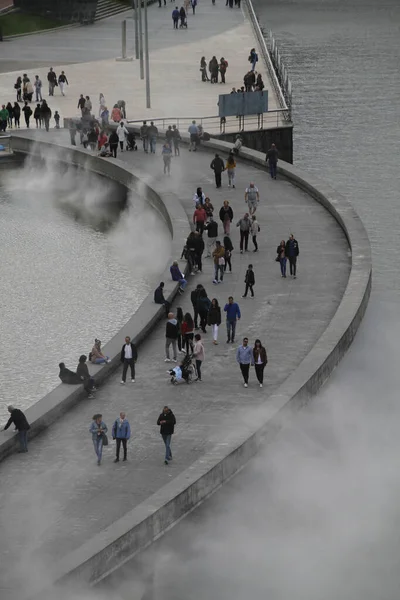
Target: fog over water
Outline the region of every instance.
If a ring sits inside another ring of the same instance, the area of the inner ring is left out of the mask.
[[[122,190],[106,180],[72,168],[66,169],[55,162],[53,157],[45,156],[41,164],[29,160],[21,170],[1,171],[0,200],[0,301],[2,322],[0,352],[0,423],[6,418],[6,404],[14,403],[23,408],[29,406],[58,384],[58,363],[63,360],[69,368],[76,369],[80,353],[88,354],[96,336],[105,343],[127,322],[154,284],[154,278],[164,267],[164,257],[169,255],[170,238],[165,226],[154,212],[146,207],[143,198],[130,196],[125,207]],[[155,252],[149,256],[149,244]]]
[[[350,200],[362,218],[371,239],[374,266],[373,291],[366,317],[349,353],[316,399],[288,421],[283,430],[248,467],[144,554],[141,565],[131,563],[111,581],[109,589],[116,590],[114,598],[141,599],[141,586],[146,587],[146,574],[153,572],[153,585],[147,586],[146,600],[201,600],[205,599],[254,600],[398,600],[400,585],[398,558],[400,554],[400,480],[398,462],[400,451],[398,424],[400,419],[398,362],[399,342],[400,276],[398,243],[400,180],[398,143],[400,124],[400,3],[396,0],[254,0],[255,7],[266,30],[273,29],[292,78],[295,108],[295,163],[329,182]],[[132,582],[128,580],[134,568],[143,573],[142,582],[136,572]],[[273,368],[273,348],[269,348],[271,359],[268,368]]]

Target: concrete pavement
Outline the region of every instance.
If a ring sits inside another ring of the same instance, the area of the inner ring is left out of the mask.
[[[350,265],[347,242],[338,224],[318,203],[284,181],[272,181],[266,173],[238,162],[236,190],[228,189],[225,176],[222,190],[215,190],[210,163],[213,154],[204,151],[190,154],[183,147],[181,157],[172,159],[172,177],[164,177],[159,147],[157,156],[145,155],[141,152],[119,154],[122,160],[133,163],[142,170],[143,180],[176,192],[191,218],[193,210],[192,196],[197,186],[202,185],[217,213],[224,199],[229,199],[234,211],[234,223],[245,210],[244,188],[253,180],[260,189],[261,201],[257,214],[261,229],[259,236],[260,253],[238,254],[238,230],[233,226],[233,273],[226,275],[223,285],[213,286],[211,260],[204,260],[204,273],[190,278],[189,289],[179,301],[184,310],[191,310],[189,292],[199,282],[204,284],[211,299],[215,295],[222,305],[231,294],[239,301],[243,316],[238,328],[237,340],[248,334],[252,342],[258,336],[266,345],[269,357],[265,386],[261,391],[252,372],[249,389],[244,389],[235,359],[235,348],[226,344],[224,324],[220,327],[219,346],[212,346],[210,332],[205,335],[206,358],[203,368],[204,383],[174,387],[169,383],[164,362],[164,327],[157,328],[139,351],[136,384],[119,385],[119,372],[97,394],[97,399],[83,403],[31,444],[29,456],[14,456],[0,465],[1,489],[0,494],[1,518],[3,535],[0,542],[0,580],[7,573],[7,588],[18,584],[14,568],[24,564],[25,573],[44,573],[51,564],[136,506],[199,458],[206,449],[222,443],[240,421],[246,419],[247,412],[265,402],[308,353],[331,319],[340,301],[347,282]],[[113,464],[113,447],[106,448],[103,467],[97,468],[88,428],[92,414],[101,410],[109,427],[121,409],[126,409],[133,431],[128,463]],[[281,279],[278,265],[274,262],[276,246],[292,230],[300,244],[299,276],[297,280]],[[166,468],[163,463],[163,447],[155,422],[163,404],[169,404],[176,414],[178,423],[173,442],[174,461]],[[249,262],[253,263],[256,276],[255,299],[242,299],[244,274]],[[68,142],[68,133],[62,131],[49,134],[52,139]]]

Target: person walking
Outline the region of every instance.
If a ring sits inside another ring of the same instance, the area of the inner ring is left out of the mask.
[[[168,320],[166,324],[166,331],[165,338],[166,336],[165,349],[166,355],[165,362],[171,362],[170,355],[170,347],[172,344],[173,352],[173,362],[177,362],[177,349],[178,327],[177,321],[174,316],[174,315],[171,311],[168,315]]]
[[[281,241],[277,248],[277,254],[276,261],[280,263],[281,275],[282,278],[286,278],[286,267],[287,263],[286,250],[286,244],[285,240],[281,240]]]
[[[54,89],[57,84],[57,77],[51,66],[50,69],[47,75],[47,77],[49,88],[49,96],[54,96]]]
[[[214,208],[211,202],[209,197],[206,197],[205,199],[204,208],[205,212],[206,210],[207,218],[210,219],[214,216],[213,215]]]
[[[197,266],[197,270],[200,274],[202,271],[202,257],[204,250],[205,246],[204,241],[202,236],[199,231],[198,233],[197,230],[194,234],[194,243],[195,253],[194,251],[195,262]]]
[[[148,130],[149,128],[146,121],[143,121],[143,123],[140,129],[140,136],[142,140],[143,148],[144,152],[148,154]]]
[[[225,265],[225,249],[217,239],[216,243],[216,247],[212,254],[214,262],[214,276],[213,283],[218,284],[219,282],[223,282],[224,269]],[[219,277],[220,274],[220,281]]]
[[[84,95],[80,93],[80,97],[78,101],[77,108],[81,110],[81,114],[83,117],[85,110],[85,105],[86,101]]]
[[[209,309],[211,302],[207,295],[206,291],[203,286],[198,292],[197,303],[197,309],[200,321],[199,325],[203,333],[206,333],[207,317]]]
[[[234,300],[232,296],[229,296],[227,305],[225,303],[224,311],[226,314],[227,339],[227,343],[234,342],[236,330],[236,326],[237,322],[241,318],[241,314],[239,306]]]
[[[236,163],[233,151],[231,151],[228,157],[225,168],[226,168],[228,176],[228,187],[236,188],[235,187],[235,175]]]
[[[192,353],[193,351],[194,327],[194,323],[192,317],[190,313],[186,313],[182,322],[181,327],[181,333],[183,337],[183,345],[186,349],[186,353],[189,354],[189,347]]]
[[[4,431],[8,429],[14,423],[15,428],[18,432],[18,437],[20,445],[19,453],[24,453],[28,452],[27,438],[30,427],[25,415],[20,409],[15,408],[11,404],[6,408],[10,414],[9,420],[7,422],[4,428]]]
[[[171,169],[172,150],[170,144],[167,142],[165,142],[162,147],[162,154],[164,169],[164,174],[166,174],[170,175]]]
[[[224,57],[221,57],[219,67],[219,71],[221,75],[221,83],[225,84],[226,83],[225,79],[226,73],[228,66],[228,61],[225,60]]]
[[[221,175],[224,170],[225,170],[224,161],[220,158],[218,154],[215,154],[215,158],[213,160],[210,165],[210,168],[214,171],[216,187],[219,188],[221,187]]]
[[[285,255],[288,257],[290,269],[290,275],[296,280],[297,260],[299,253],[299,245],[293,234],[291,233],[285,247]]]
[[[32,110],[29,105],[27,101],[25,101],[22,111],[24,114],[25,121],[27,129],[29,126],[30,118],[32,114]]]
[[[126,417],[125,412],[120,412],[119,418],[116,419],[113,425],[112,430],[112,436],[113,440],[116,440],[116,457],[114,461],[115,463],[119,462],[120,458],[120,449],[122,443],[124,456],[122,461],[127,461],[127,443],[130,438],[131,434],[131,430],[130,425]]]
[[[236,359],[240,367],[242,374],[244,382],[244,387],[247,388],[248,386],[250,365],[254,365],[253,349],[248,346],[248,339],[246,336],[243,340],[242,345],[237,348]]]
[[[187,28],[187,24],[186,17],[187,17],[186,12],[184,7],[182,6],[180,9],[179,14],[180,12],[180,24],[179,26],[181,29],[185,27]]]
[[[9,117],[9,113],[4,104],[3,104],[0,110],[0,131],[5,132],[6,132]]]
[[[176,420],[175,416],[172,411],[168,406],[164,406],[163,410],[159,417],[158,416],[157,424],[160,428],[160,433],[162,437],[163,441],[165,445],[165,457],[164,464],[168,465],[169,461],[172,460],[171,443],[171,439],[174,432],[174,428],[176,424]]]
[[[248,250],[248,243],[249,235],[251,227],[251,224],[248,213],[244,213],[246,214],[237,222],[237,227],[240,227],[240,253],[243,253],[243,246],[246,253]]]
[[[266,157],[266,161],[269,166],[270,177],[276,180],[277,172],[278,155],[278,151],[274,143],[272,143],[271,147],[267,152]]]
[[[201,59],[200,64],[200,70],[203,82],[208,81],[209,81],[209,78],[207,72],[207,63],[205,58],[204,55]]]
[[[185,350],[183,349],[184,343],[183,335],[182,330],[182,324],[184,320],[184,316],[183,311],[181,307],[177,307],[176,312],[176,316],[178,328],[178,339],[177,337],[178,348],[179,352],[184,353],[185,353]]]
[[[210,216],[209,221],[205,226],[207,233],[207,254],[205,258],[210,257],[216,243],[218,235],[218,225],[216,221],[214,221],[212,216]]]
[[[197,331],[198,328],[198,317],[197,302],[199,293],[203,286],[202,284],[198,284],[195,289],[191,293],[191,302],[193,307],[194,315],[194,326]]]
[[[191,4],[193,13],[194,16],[195,14],[195,12],[197,4],[197,0],[191,0]]]
[[[55,127],[56,129],[60,129],[60,115],[57,110],[56,112],[55,110],[54,115]]]
[[[148,139],[151,153],[154,154],[156,153],[156,146],[158,133],[158,129],[155,125],[153,121],[151,121],[150,125],[148,128]]]
[[[117,131],[113,130],[110,134],[109,139],[110,150],[114,158],[117,158],[117,152],[119,140],[119,137]]]
[[[17,96],[16,97],[17,102],[22,102],[22,79],[19,75],[18,77],[15,84],[14,83],[14,88],[16,91]]]
[[[232,242],[229,236],[225,236],[223,242],[223,243],[225,250],[225,261],[224,270],[226,273],[227,267],[228,265],[230,274],[232,271],[232,263],[231,265],[232,252],[234,249]]]
[[[200,382],[202,381],[201,374],[201,368],[205,358],[205,353],[204,346],[201,340],[201,335],[196,333],[195,338],[195,342],[194,347],[193,354],[195,358],[197,377],[195,380]]]
[[[255,344],[253,350],[253,358],[256,375],[259,382],[260,389],[263,387],[264,369],[268,362],[266,350],[259,339],[255,339]]]
[[[255,48],[253,48],[250,50],[250,54],[248,58],[248,59],[251,64],[251,71],[254,72],[255,70],[256,65],[258,61],[258,56],[255,50]]]
[[[175,157],[180,155],[180,150],[179,146],[181,138],[180,133],[175,124],[172,126],[173,134],[173,139],[172,137],[173,143]]]
[[[105,423],[102,419],[102,414],[95,414],[89,429],[89,431],[91,434],[94,448],[97,458],[97,464],[101,465],[103,445],[108,445],[107,431],[108,431],[107,425]]]
[[[64,71],[61,71],[61,73],[58,78],[58,83],[60,90],[62,96],[65,96],[65,86],[68,85],[69,85],[67,78]]]
[[[131,373],[131,382],[135,384],[135,364],[138,358],[138,354],[136,346],[131,340],[130,336],[125,336],[125,344],[123,344],[121,351],[120,359],[123,364],[122,378],[120,382],[123,386],[125,384],[128,367],[130,367]]]
[[[195,225],[196,231],[197,231],[201,234],[203,234],[204,229],[207,216],[206,212],[203,206],[199,204],[197,204],[193,216],[193,224]]]
[[[47,133],[48,131],[49,133],[49,127],[50,121],[52,114],[52,112],[45,99],[42,101],[41,110],[41,117],[45,127]]]
[[[178,7],[175,7],[175,8],[172,13],[173,27],[174,29],[178,29],[180,14]]]
[[[219,217],[223,224],[224,232],[225,235],[229,236],[230,234],[230,226],[233,220],[233,211],[229,204],[229,201],[225,200],[219,212]]]
[[[41,102],[42,100],[42,82],[38,75],[35,76],[34,86],[36,98],[36,102]]]
[[[217,299],[213,298],[208,312],[207,323],[210,327],[211,326],[213,338],[213,344],[216,345],[218,344],[218,329],[221,323],[221,310]]]
[[[245,202],[247,203],[250,215],[252,215],[256,212],[259,201],[259,190],[252,181],[248,186],[245,191]]]
[[[254,247],[254,248],[253,252],[257,252],[258,250],[257,236],[260,231],[260,227],[257,220],[255,215],[253,213],[251,221],[251,230],[252,240]]]
[[[13,108],[13,112],[15,128],[20,128],[20,116],[21,110],[19,104],[16,102],[15,101]]]
[[[204,207],[206,198],[204,193],[202,189],[202,187],[198,187],[195,194],[194,193],[193,200],[195,208],[198,204],[199,204]]]
[[[248,268],[245,275],[245,279],[244,281],[246,285],[245,286],[245,291],[242,297],[242,298],[246,298],[249,290],[250,288],[251,296],[253,299],[254,297],[254,292],[253,287],[255,284],[255,277],[252,264],[249,264]]]
[[[121,121],[118,126],[116,131],[117,131],[118,138],[120,147],[120,151],[123,152],[124,150],[124,144],[126,137],[129,133],[129,132],[125,126],[123,121]]]
[[[8,111],[8,118],[7,120],[9,128],[12,129],[13,127],[13,119],[14,115],[13,111],[13,107],[11,103],[12,102],[8,102],[6,106],[6,110]]]
[[[190,135],[190,140],[189,151],[196,151],[200,141],[199,138],[199,129],[197,125],[195,120],[193,120],[191,124],[188,128],[188,131]]]

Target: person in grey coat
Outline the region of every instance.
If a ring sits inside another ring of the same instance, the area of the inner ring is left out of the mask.
[[[248,245],[249,235],[251,228],[251,222],[249,218],[249,214],[245,212],[245,214],[237,223],[237,227],[240,227],[240,253],[243,253],[243,246],[246,252],[248,249]]]

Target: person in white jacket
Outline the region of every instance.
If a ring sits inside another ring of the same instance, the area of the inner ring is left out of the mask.
[[[129,133],[125,126],[123,122],[121,121],[117,129],[117,133],[119,141],[121,152],[123,152],[124,146],[125,136]]]

